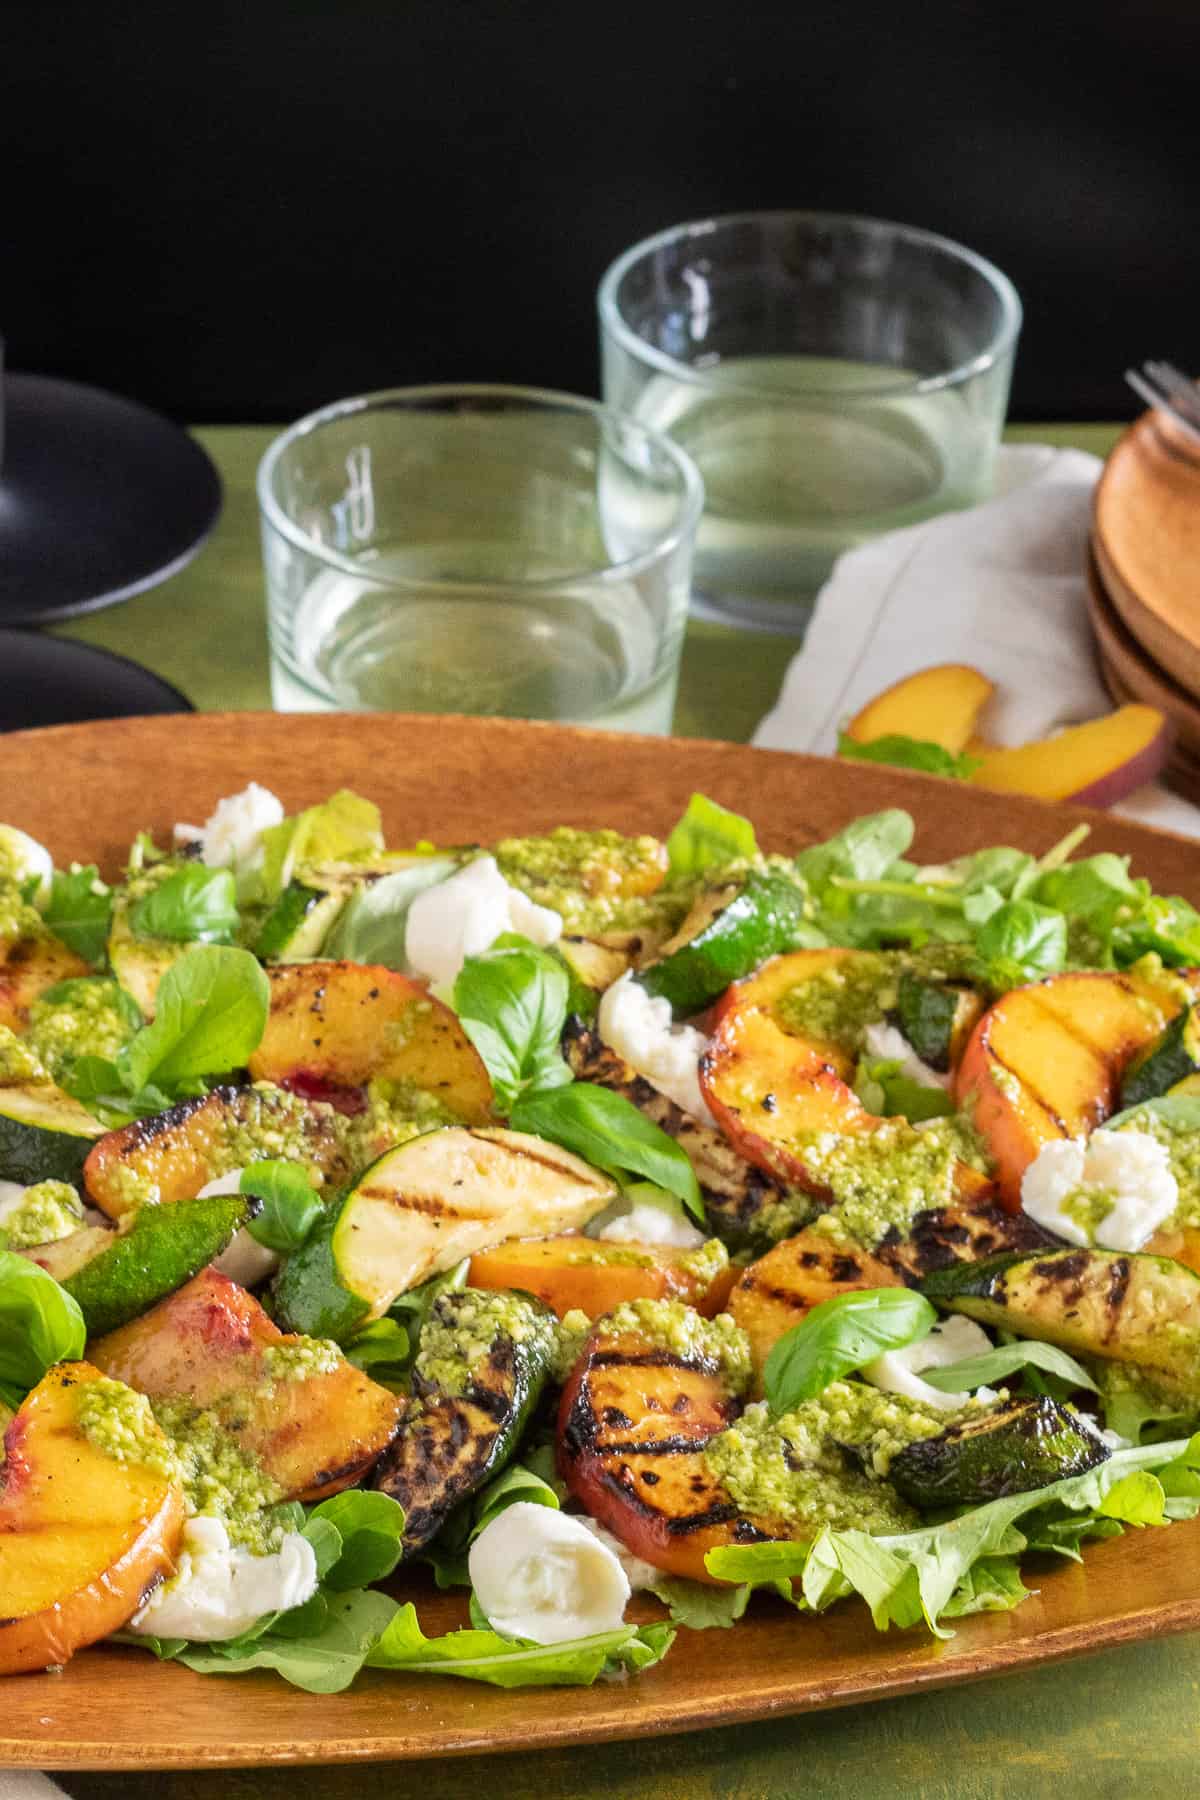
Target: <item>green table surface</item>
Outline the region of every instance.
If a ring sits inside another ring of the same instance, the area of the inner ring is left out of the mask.
[[[647,1800],[788,1800],[800,1794],[862,1800],[884,1795],[966,1800],[1052,1795],[1058,1800],[1195,1793],[1200,1787],[1194,1763],[1200,1748],[1200,1640],[1179,1637],[973,1686],[791,1720],[784,1719],[673,1738],[519,1757],[355,1769],[164,1775],[72,1775],[61,1778],[71,1794],[90,1800],[378,1800],[408,1791],[436,1800],[491,1790],[510,1800],[583,1800],[618,1795]],[[210,428],[196,434],[217,461],[225,486],[224,514],[210,543],[192,565],[162,587],[65,629],[69,634],[132,656],[179,685],[201,709],[269,706],[262,589],[253,477],[270,429]],[[774,699],[794,641],[695,621],[688,630],[675,726],[678,733],[745,740]],[[1073,444],[1104,454],[1116,436],[1116,426],[1062,426],[1013,429],[1010,439]],[[737,1632],[729,1640],[730,1657],[737,1657]]]

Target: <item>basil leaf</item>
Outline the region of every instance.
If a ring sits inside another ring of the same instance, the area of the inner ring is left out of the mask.
[[[964,755],[956,755],[936,743],[899,734],[889,734],[864,744],[841,732],[836,753],[843,758],[899,767],[959,780],[966,779],[980,764],[979,759]]]
[[[239,1192],[259,1198],[263,1204],[257,1216],[247,1220],[246,1229],[257,1242],[274,1251],[289,1255],[301,1249],[323,1214],[322,1203],[312,1186],[306,1169],[301,1165],[283,1160],[265,1159],[242,1169]]]
[[[1097,1384],[1084,1368],[1064,1351],[1053,1345],[1035,1341],[1021,1341],[995,1347],[990,1351],[950,1364],[921,1370],[921,1380],[940,1391],[961,1392],[998,1383],[1020,1370],[1032,1367],[1060,1378],[1074,1388],[1100,1392]]]
[[[995,910],[980,929],[976,941],[976,949],[987,970],[992,985],[1002,990],[1021,985],[1044,974],[1061,970],[1067,958],[1068,946],[1067,921],[1061,913],[1028,900],[1012,900]]]
[[[270,991],[265,972],[250,952],[233,947],[197,946],[188,949],[165,973],[158,987],[154,1022],[142,1029],[119,1057],[117,1067],[128,1090],[133,1093],[151,1083],[171,1087],[189,1079],[219,1074],[244,1066],[261,1040],[269,1009]]]
[[[97,866],[74,864],[69,872],[54,871],[49,901],[43,911],[44,921],[53,933],[86,961],[97,965],[104,959],[111,922],[112,899],[111,890],[100,880]]]
[[[381,1491],[354,1489],[339,1493],[319,1503],[309,1515],[309,1522],[322,1521],[333,1525],[342,1539],[340,1556],[324,1575],[325,1586],[334,1592],[358,1588],[382,1580],[394,1570],[401,1558],[405,1515],[403,1506]]]
[[[187,942],[230,943],[239,927],[235,877],[229,869],[211,869],[197,863],[185,864],[133,903],[129,915],[130,925],[137,935]]]
[[[0,1382],[22,1394],[35,1386],[53,1364],[83,1357],[87,1332],[81,1310],[74,1298],[37,1264],[16,1253],[0,1250]]]
[[[873,1361],[878,1355],[922,1340],[938,1319],[933,1306],[921,1295],[904,1288],[883,1288],[842,1294],[819,1304],[773,1345],[767,1359],[764,1374],[765,1394],[772,1412],[780,1414],[821,1393],[831,1383]]]
[[[257,897],[268,901],[278,897],[301,862],[329,861],[382,852],[384,846],[380,810],[375,804],[347,790],[341,790],[325,801],[262,831],[263,862],[256,881]]]
[[[670,1627],[626,1625],[610,1632],[547,1646],[506,1638],[489,1629],[463,1629],[430,1639],[421,1630],[413,1604],[400,1607],[367,1659],[368,1667],[415,1673],[451,1675],[500,1687],[591,1685],[600,1675],[650,1667],[665,1655],[676,1634]]]
[[[1072,918],[1085,921],[1105,933],[1110,930],[1120,909],[1144,899],[1148,890],[1146,884],[1135,881],[1129,874],[1129,858],[1106,852],[1042,873],[1032,889],[1031,898]]]
[[[543,1090],[568,1084],[573,1078],[558,1049],[567,1010],[570,985],[561,962],[522,938],[506,937],[501,944],[466,960],[454,984],[453,1007],[488,1070],[500,1110],[508,1112],[521,1094],[531,1087]]]
[[[698,1222],[704,1223],[704,1210],[697,1179],[687,1155],[678,1144],[619,1093],[579,1080],[570,1085],[521,1095],[509,1116],[511,1128],[547,1138],[616,1177],[630,1172],[642,1176],[676,1196]]]
[[[861,817],[853,821],[831,839],[802,850],[796,858],[796,866],[810,888],[819,893],[835,876],[853,880],[876,880],[882,878],[911,845],[915,830],[911,816],[902,810],[895,809]]]
[[[453,874],[457,865],[452,858],[430,856],[415,861],[411,866],[358,885],[339,916],[320,951],[324,958],[380,965],[402,972],[408,968],[405,952],[406,922],[411,905],[418,895]]]
[[[386,1317],[362,1327],[344,1346],[344,1355],[353,1365],[371,1376],[374,1381],[395,1391],[406,1391],[406,1377],[412,1358],[412,1343],[408,1331],[394,1319]]]
[[[678,881],[699,875],[709,868],[756,857],[758,850],[754,828],[749,820],[726,809],[702,794],[694,792],[684,813],[669,835],[667,841],[669,881]]]

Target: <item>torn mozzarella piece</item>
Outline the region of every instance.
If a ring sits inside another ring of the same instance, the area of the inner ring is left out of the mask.
[[[547,1645],[619,1629],[632,1586],[616,1555],[578,1519],[534,1502],[515,1502],[484,1528],[470,1548],[467,1565],[477,1601],[495,1631]]]
[[[1057,1139],[1044,1144],[1022,1177],[1022,1209],[1037,1223],[1071,1244],[1129,1253],[1138,1251],[1178,1207],[1179,1194],[1166,1146],[1146,1133],[1134,1130],[1110,1131],[1099,1129],[1087,1139]]]
[[[279,1265],[279,1255],[257,1241],[244,1227],[236,1233],[224,1251],[214,1261],[212,1267],[242,1287],[252,1288],[273,1275]],[[236,1169],[205,1184],[199,1192],[198,1198],[239,1193],[243,1169]]]
[[[239,1636],[265,1614],[292,1609],[310,1599],[319,1583],[313,1546],[297,1531],[285,1534],[276,1552],[262,1556],[232,1545],[223,1522],[202,1515],[186,1522],[176,1573],[130,1621],[130,1629],[140,1634],[216,1642]]]
[[[538,905],[504,879],[493,857],[484,855],[416,896],[409,909],[405,929],[405,956],[412,972],[438,986],[452,984],[468,957],[483,953],[504,933],[518,933],[542,948],[556,942],[562,931],[562,917],[551,909]]]
[[[938,1087],[944,1090],[950,1087],[951,1077],[947,1074],[940,1074],[923,1061],[910,1043],[897,1028],[887,1023],[877,1022],[867,1026],[864,1041],[865,1050],[872,1059],[899,1062],[899,1074],[923,1087]]]
[[[611,1216],[602,1215],[598,1230],[589,1228],[588,1235],[602,1241],[620,1243],[634,1243],[689,1250],[698,1248],[706,1242],[705,1236],[688,1217],[681,1203],[672,1195],[658,1190],[653,1198],[637,1190],[649,1188],[652,1184],[637,1184],[621,1202]]]
[[[581,1515],[576,1518],[597,1540],[615,1556],[626,1576],[632,1592],[651,1590],[665,1578],[663,1571],[629,1551],[624,1544],[595,1519]]]
[[[284,806],[274,794],[252,781],[243,791],[220,800],[201,831],[202,860],[208,867],[232,867],[236,870],[248,870],[260,860],[262,852],[261,836],[263,831],[282,822],[284,818]]]
[[[864,1378],[879,1389],[946,1411],[958,1410],[970,1396],[968,1391],[945,1392],[920,1379],[920,1370],[946,1366],[991,1351],[991,1341],[979,1325],[963,1316],[954,1315],[935,1325],[924,1339],[898,1350],[886,1352],[860,1371]],[[996,1398],[993,1390],[981,1386],[977,1391],[977,1398],[988,1401]]]
[[[638,1074],[697,1121],[712,1127],[715,1123],[699,1088],[699,1063],[708,1046],[708,1039],[691,1024],[673,1024],[670,1002],[662,996],[650,996],[630,971],[626,971],[602,996],[596,1021],[601,1039]]]

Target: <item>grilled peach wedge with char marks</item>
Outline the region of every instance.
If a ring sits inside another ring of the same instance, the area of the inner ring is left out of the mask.
[[[730,1294],[728,1309],[750,1341],[757,1391],[761,1393],[762,1370],[771,1347],[815,1306],[844,1293],[903,1285],[900,1274],[847,1238],[836,1238],[823,1231],[802,1231],[776,1246],[744,1271]]]
[[[178,1480],[157,1468],[113,1458],[89,1439],[79,1423],[80,1396],[101,1377],[96,1367],[79,1362],[56,1365],[27,1397],[6,1431],[0,1486],[0,1674],[30,1672],[65,1663],[75,1651],[123,1627],[158,1580],[172,1571],[183,1522],[183,1494]]]
[[[1020,1208],[1022,1176],[1045,1142],[1089,1134],[1115,1110],[1122,1072],[1133,1054],[1156,1036],[1181,1007],[1184,988],[1200,993],[1200,971],[1173,972],[1156,978],[1132,971],[1061,974],[1009,992],[987,1011],[974,1030],[956,1075],[955,1090],[961,1108],[970,1115],[994,1159],[1002,1203],[1014,1212]]]
[[[90,1345],[95,1365],[154,1399],[183,1399],[215,1414],[286,1499],[314,1500],[351,1485],[370,1468],[395,1435],[404,1402],[340,1357],[332,1367],[305,1367],[302,1341],[281,1332],[253,1297],[211,1267],[140,1318]],[[297,1367],[288,1366],[288,1352],[298,1353]]]
[[[322,1088],[357,1088],[373,1079],[408,1084],[430,1094],[466,1124],[482,1123],[491,1116],[491,1083],[483,1063],[452,1010],[430,997],[423,985],[383,966],[333,961],[318,961],[268,968],[272,1004],[263,1037],[248,1066],[253,1079],[317,1093]]]
[[[704,1567],[708,1549],[793,1535],[780,1521],[746,1516],[704,1461],[703,1447],[737,1418],[742,1410],[735,1386],[713,1358],[677,1353],[634,1329],[615,1332],[610,1320],[601,1320],[590,1336],[563,1392],[559,1416],[558,1470],[575,1498],[634,1554],[668,1573],[720,1586]]]

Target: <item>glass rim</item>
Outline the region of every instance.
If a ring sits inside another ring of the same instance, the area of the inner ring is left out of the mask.
[[[628,324],[616,300],[616,289],[632,267],[651,253],[683,239],[711,237],[725,227],[766,222],[878,228],[972,268],[988,285],[1001,303],[1001,320],[990,344],[973,356],[936,375],[858,389],[851,396],[841,389],[814,386],[796,390],[795,400],[836,397],[840,405],[933,392],[962,384],[994,366],[1015,344],[1023,322],[1023,306],[1013,282],[989,259],[948,237],[922,228],[861,214],[798,209],[771,209],[715,215],[671,226],[637,242],[609,264],[597,288],[597,306],[602,334],[608,333],[632,355],[674,379],[698,386],[712,385],[708,374],[652,346]],[[781,401],[781,389],[741,381],[722,384],[722,392]]]
[[[262,520],[297,549],[328,567],[385,590],[475,594],[488,592],[503,579],[465,581],[434,576],[413,577],[375,573],[358,561],[318,542],[286,515],[270,486],[278,462],[293,444],[335,421],[397,402],[408,404],[430,400],[497,398],[531,403],[530,411],[571,412],[632,430],[664,456],[681,478],[678,515],[670,528],[650,548],[621,561],[539,578],[504,577],[503,586],[529,592],[550,591],[578,582],[618,582],[630,579],[671,556],[697,530],[705,499],[703,478],[692,458],[667,435],[618,408],[563,391],[512,384],[442,383],[379,389],[331,402],[301,417],[271,441],[257,465],[255,487]]]

